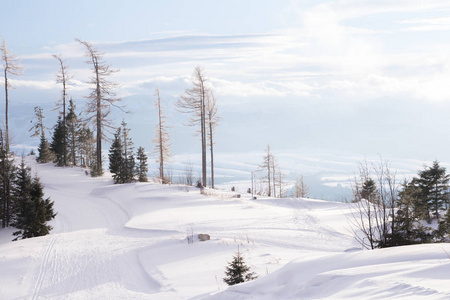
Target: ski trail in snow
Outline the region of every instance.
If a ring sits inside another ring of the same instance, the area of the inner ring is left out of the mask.
[[[44,281],[44,277],[49,264],[50,253],[51,253],[55,243],[59,235],[54,235],[51,239],[46,248],[44,254],[42,262],[39,271],[37,279],[35,282],[35,285],[33,289],[32,298],[33,300],[38,298],[36,297],[38,297]]]
[[[326,249],[333,251],[341,251],[342,245],[342,234],[338,232],[329,226],[322,223],[318,218],[314,216],[312,212],[315,210],[305,201],[299,198],[299,201],[292,205],[293,215],[293,219],[294,223],[303,235],[314,237],[321,246],[321,248]],[[317,245],[314,246],[317,248]]]

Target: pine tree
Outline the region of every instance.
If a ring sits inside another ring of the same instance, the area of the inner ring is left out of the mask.
[[[147,156],[143,147],[139,147],[137,153],[137,165],[136,170],[139,182],[147,182],[148,180],[147,176],[148,170],[147,160]]]
[[[257,278],[256,274],[254,272],[250,272],[250,268],[245,264],[244,259],[238,248],[238,250],[233,257],[233,261],[229,262],[225,272],[226,277],[222,279],[229,285],[233,285],[241,283],[246,281],[250,281]]]
[[[54,153],[55,157],[54,161],[57,165],[58,166],[64,166],[64,158],[66,157],[65,152],[66,148],[64,147],[65,131],[62,119],[59,116],[57,123],[54,127],[53,139],[50,145],[50,150]]]
[[[40,236],[47,235],[52,228],[47,222],[54,218],[56,214],[53,209],[53,203],[49,198],[44,199],[43,187],[38,178],[36,177],[32,178],[31,174],[31,169],[25,165],[23,159],[18,170],[13,189],[14,201],[14,222],[11,224],[19,230],[13,233],[17,237],[13,240],[23,239]]]

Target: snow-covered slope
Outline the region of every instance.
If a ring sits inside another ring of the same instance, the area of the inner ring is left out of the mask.
[[[252,299],[349,298],[365,296],[373,298],[423,296],[439,299],[450,298],[450,286],[447,282],[450,278],[449,244],[430,245],[361,252],[349,233],[347,220],[350,210],[347,204],[307,199],[263,199],[251,200],[247,194],[239,198],[231,198],[232,194],[217,192],[207,197],[199,194],[198,189],[179,186],[166,186],[150,183],[114,185],[109,177],[91,178],[78,168],[56,168],[52,164],[38,165],[29,157],[26,161],[40,177],[45,187],[45,194],[53,199],[58,215],[52,223],[54,229],[50,235],[16,242],[10,242],[12,229],[0,229],[0,299]],[[226,264],[239,247],[246,261],[260,277],[257,281],[229,288],[222,281]],[[203,243],[195,239],[193,244],[188,244],[186,236],[208,233],[212,239]]]

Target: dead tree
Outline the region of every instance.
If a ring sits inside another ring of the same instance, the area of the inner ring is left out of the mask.
[[[200,126],[199,132],[201,137],[202,155],[202,185],[206,187],[207,181],[207,164],[206,149],[207,145],[206,120],[206,102],[209,91],[206,85],[207,80],[202,69],[200,67],[196,67],[192,79],[192,86],[190,89],[186,89],[184,94],[179,98],[176,105],[181,112],[188,113],[192,116],[189,121],[188,126]]]
[[[211,175],[211,188],[214,189],[214,150],[213,145],[214,147],[214,141],[213,139],[216,127],[217,127],[221,119],[221,118],[217,113],[218,110],[217,105],[217,99],[211,90],[207,98],[207,104],[206,113],[208,129],[208,143],[210,147],[210,153]]]
[[[63,165],[66,166],[67,164],[67,149],[66,140],[67,136],[66,117],[66,108],[67,90],[69,82],[73,77],[68,72],[68,66],[64,64],[65,60],[59,55],[51,55],[59,62],[60,68],[59,72],[57,73],[57,77],[56,82],[62,84],[62,92],[61,97],[58,101],[55,109],[58,109],[62,115],[63,128],[64,128],[63,134],[64,138],[63,141]]]
[[[294,194],[296,198],[304,198],[308,196],[309,190],[309,186],[305,184],[303,177],[303,175],[300,175],[300,176],[296,178],[296,181],[294,187]]]
[[[8,75],[13,75],[17,76],[22,74],[23,69],[20,65],[20,59],[14,54],[8,51],[6,44],[6,40],[2,39],[1,51],[3,64],[4,74],[5,99],[5,131],[4,144],[6,153],[8,154],[10,149],[9,120],[8,122],[9,106],[9,95],[8,93],[9,89],[13,87],[8,79]]]
[[[111,123],[108,117],[111,111],[111,106],[120,107],[114,104],[122,99],[116,97],[114,90],[117,86],[117,84],[108,80],[109,76],[119,71],[112,68],[102,60],[104,54],[95,49],[90,43],[78,39],[76,40],[86,48],[86,52],[85,56],[88,57],[87,63],[91,64],[93,75],[89,82],[93,86],[90,95],[86,97],[89,99],[87,105],[86,112],[89,116],[87,120],[93,122],[96,130],[96,160],[92,172],[92,176],[100,176],[103,174],[102,159],[102,140],[106,138],[104,127],[108,127],[111,128]]]
[[[267,195],[270,197],[272,194],[272,188],[273,172],[272,168],[273,164],[273,155],[270,151],[270,145],[267,145],[266,152],[266,153],[263,158],[263,163],[258,167],[263,170],[267,170],[267,175],[263,177],[263,179],[267,179],[268,186],[267,191]]]
[[[158,114],[158,123],[156,126],[156,137],[152,140],[155,144],[155,151],[158,155],[157,161],[159,164],[159,177],[162,183],[168,183],[165,172],[164,165],[171,156],[170,151],[170,138],[167,129],[166,121],[166,117],[162,110],[162,106],[160,96],[159,89],[157,88],[154,95],[156,96],[155,104]]]

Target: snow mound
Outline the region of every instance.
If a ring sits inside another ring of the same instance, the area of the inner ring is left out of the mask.
[[[424,298],[429,299],[450,299],[450,244],[429,244],[427,245],[417,245],[350,253],[319,255],[309,254],[288,264],[279,270],[265,277],[255,281],[231,287],[225,291],[203,299],[217,300],[232,299],[363,299],[403,298],[408,299]]]

